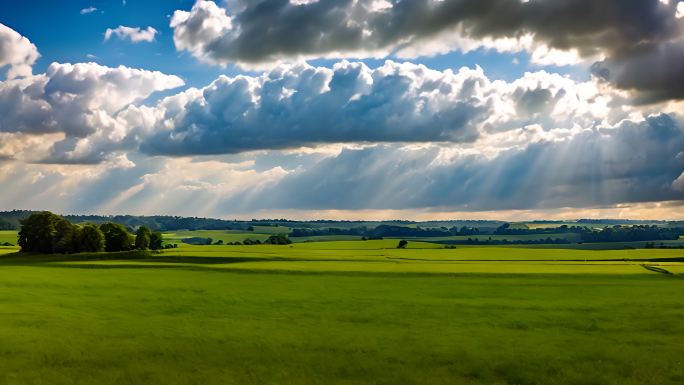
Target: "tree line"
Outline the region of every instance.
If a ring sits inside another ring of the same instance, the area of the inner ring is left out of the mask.
[[[309,228],[293,228],[289,236],[294,237],[325,236],[338,235],[352,235],[376,238],[389,237],[438,237],[462,235],[476,235],[481,232],[476,228],[464,226],[460,228],[454,226],[451,228],[443,227],[427,228],[390,225],[383,224],[374,228],[370,228],[364,226],[347,229],[339,228],[323,228],[319,229]]]
[[[104,223],[99,226],[93,223],[73,224],[70,220],[49,212],[33,213],[21,223],[18,242],[22,252],[33,252],[45,254],[70,254],[82,252],[115,252],[135,250],[157,250],[163,248],[163,237],[161,232],[152,232],[148,226],[140,226],[133,236],[126,227],[120,224],[109,222]]]
[[[676,240],[682,235],[684,235],[684,228],[680,227],[665,228],[654,225],[642,225],[626,226],[617,225],[613,226],[607,226],[599,232],[589,232],[580,234],[583,242],[593,243],[602,242],[628,242],[652,240]]]

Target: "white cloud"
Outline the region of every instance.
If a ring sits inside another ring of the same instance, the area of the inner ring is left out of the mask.
[[[130,107],[119,114],[119,119],[125,119],[141,133],[143,140],[142,149],[150,154],[185,155],[237,153],[265,149],[288,149],[342,143],[417,142],[482,143],[493,152],[539,140],[561,140],[603,123],[614,124],[638,111],[631,108],[612,108],[609,104],[623,97],[620,93],[603,87],[599,81],[578,82],[559,75],[543,72],[529,73],[514,82],[492,81],[486,77],[481,68],[439,72],[417,64],[388,62],[373,70],[363,64],[342,61],[331,68],[316,68],[304,63],[293,65],[281,65],[259,77],[241,75],[234,78],[221,77],[203,89],[192,89],[164,99],[154,108]],[[525,134],[525,140],[503,140],[509,136],[497,134],[526,128],[537,127],[545,134],[538,136]]]
[[[258,76],[222,76],[202,89],[193,88],[165,98],[155,105],[138,104],[154,92],[183,85],[179,77],[125,67],[111,68],[92,63],[51,64],[45,74],[31,75],[30,66],[38,56],[35,46],[14,31],[0,28],[1,64],[28,66],[28,75],[0,81],[0,207],[58,207],[60,211],[90,211],[188,214],[251,212],[262,210],[331,210],[400,209],[463,212],[474,210],[554,210],[560,207],[599,207],[637,202],[683,200],[684,121],[676,104],[641,107],[623,105],[630,95],[595,77],[583,82],[542,71],[530,72],[513,81],[491,80],[481,68],[438,71],[419,65],[389,61],[377,68],[342,60],[329,68],[282,64]],[[523,35],[515,41],[503,39],[488,41],[494,49],[505,50],[532,41]],[[219,16],[215,31],[221,31],[229,24]],[[173,15],[183,24],[193,17],[182,13]],[[185,37],[198,36],[193,29],[185,29]],[[208,12],[221,11],[207,3]],[[674,113],[660,114],[666,108]]]
[[[119,39],[123,40],[128,38],[134,43],[138,43],[144,41],[150,42],[154,41],[155,36],[158,32],[157,30],[151,27],[147,27],[147,29],[143,30],[139,27],[134,28],[130,27],[120,26],[114,29],[107,28],[105,34],[104,42],[108,41],[112,35],[116,35]]]
[[[14,132],[34,135],[60,133],[67,134],[52,146],[51,151],[42,153],[30,152],[34,160],[64,162],[98,162],[122,145],[128,134],[129,127],[116,119],[114,115],[125,106],[142,100],[153,92],[183,86],[183,81],[177,77],[155,72],[131,69],[126,67],[110,68],[93,63],[63,64],[52,63],[45,74],[0,82],[0,132]]]
[[[36,47],[29,40],[7,26],[0,24],[0,68],[9,65],[11,66],[7,73],[7,77],[11,79],[21,76],[28,76],[33,72],[31,67],[40,56]]]
[[[91,13],[97,10],[97,8],[91,6],[91,7],[83,9],[80,12],[80,14],[84,14]]]

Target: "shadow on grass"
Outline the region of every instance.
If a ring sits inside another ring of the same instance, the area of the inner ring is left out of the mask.
[[[269,258],[247,257],[203,257],[181,256],[172,256],[161,254],[156,254],[153,252],[135,250],[137,251],[115,252],[64,254],[42,254],[18,252],[0,256],[0,264],[5,265],[23,265],[44,263],[65,262],[106,261],[129,261],[159,263],[198,264],[206,265],[266,261],[273,260]]]

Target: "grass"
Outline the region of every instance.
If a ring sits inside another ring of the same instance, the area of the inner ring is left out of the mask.
[[[605,251],[463,246],[450,250],[430,243],[410,242],[407,249],[396,249],[397,240],[302,243],[289,246],[196,246],[183,244],[160,255],[141,252],[46,256],[17,254],[0,254],[0,384],[416,384],[675,384],[684,381],[681,342],[684,337],[684,306],[681,301],[684,267],[682,250],[615,250]],[[671,276],[646,269],[636,259],[664,260],[647,264],[676,274]],[[0,252],[15,252],[17,248],[0,248]]]
[[[17,245],[18,237],[18,231],[0,231],[0,244],[7,242],[8,242],[14,245]]]
[[[564,233],[560,234],[532,234],[510,235],[492,235],[486,234],[463,236],[430,237],[416,238],[416,240],[431,241],[467,241],[469,238],[473,240],[477,238],[480,241],[485,241],[491,238],[493,240],[501,240],[506,239],[510,241],[544,240],[550,237],[553,241],[557,238],[563,239],[567,239],[572,242],[576,242],[581,241],[581,236],[577,233]]]
[[[198,237],[205,238],[211,238],[214,243],[220,240],[225,244],[229,242],[242,242],[247,238],[263,241],[269,238],[270,234],[263,233],[241,232],[233,232],[217,230],[198,230],[194,231],[184,230],[177,230],[179,231],[168,232],[164,232],[163,235],[165,243],[176,244],[181,244],[181,240],[184,238]]]

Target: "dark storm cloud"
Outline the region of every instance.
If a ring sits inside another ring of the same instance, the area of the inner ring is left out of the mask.
[[[285,0],[234,0],[227,2],[227,9],[219,8],[213,2],[199,0],[190,12],[177,11],[172,20],[176,45],[179,50],[188,50],[201,59],[220,64],[235,63],[248,66],[287,60],[322,57],[340,58],[382,56],[408,48],[414,53],[430,55],[437,53],[431,45],[443,38],[445,33],[478,41],[484,38],[517,38],[530,33],[536,43],[564,51],[575,49],[583,58],[602,54],[608,60],[598,68],[608,67],[616,87],[645,91],[647,100],[678,99],[683,97],[681,86],[684,68],[681,64],[683,24],[675,17],[677,2],[665,4],[658,0],[532,0],[528,2],[517,0],[415,0],[411,1],[349,0],[329,0],[298,4]],[[455,42],[451,50],[459,49]]]
[[[462,211],[610,206],[625,203],[684,199],[684,192],[672,183],[684,172],[684,156],[680,155],[684,145],[684,134],[681,117],[662,114],[638,123],[625,121],[616,128],[586,132],[565,141],[543,141],[518,149],[508,150],[491,159],[478,155],[460,155],[446,159],[440,148],[408,149],[389,145],[357,150],[345,150],[337,156],[325,159],[309,170],[288,175],[266,193],[250,197],[250,201],[258,202],[263,209],[283,208],[300,209],[400,209],[433,207]]]
[[[637,104],[645,104],[668,100],[677,100],[684,99],[684,59],[684,39],[679,41],[658,46],[649,47],[648,51],[628,59],[609,59],[595,63],[592,69],[595,75],[599,76],[610,82],[619,88],[639,91],[635,94],[633,102]]]

